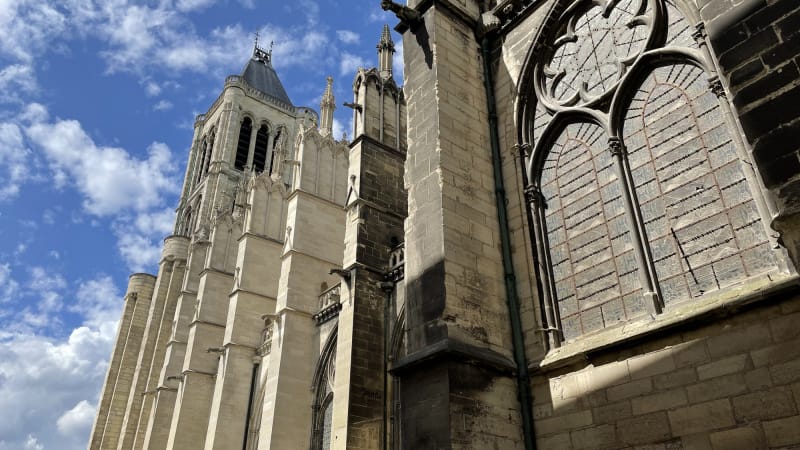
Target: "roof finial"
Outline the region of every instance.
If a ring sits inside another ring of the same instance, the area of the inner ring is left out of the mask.
[[[271,64],[272,48],[273,43],[271,41],[269,51],[265,50],[258,46],[259,42],[260,34],[257,30],[254,34],[255,38],[254,40],[253,59],[261,62],[267,64]]]

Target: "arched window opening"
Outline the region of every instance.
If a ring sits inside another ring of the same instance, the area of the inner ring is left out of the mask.
[[[338,329],[335,325],[321,352],[314,375],[314,402],[313,406],[311,446],[311,450],[329,450],[332,446],[332,428],[333,394],[335,375],[336,348]]]
[[[260,173],[264,171],[267,155],[269,135],[269,131],[267,125],[263,124],[257,131],[253,160],[253,167],[256,173]]]
[[[204,154],[205,156],[203,166],[202,176],[204,177],[208,172],[212,158],[213,150],[215,139],[215,131],[211,131],[209,139],[207,145],[207,149]]]
[[[181,232],[180,234],[184,236],[190,236],[192,220],[192,212],[191,208],[189,208],[185,215],[183,223],[183,227]]]
[[[765,277],[780,269],[780,256],[770,246],[758,182],[749,170],[746,153],[737,146],[725,101],[710,84],[716,76],[692,34],[693,29],[673,0],[623,0],[604,6],[593,0],[565,1],[564,13],[534,47],[542,50],[532,62],[533,100],[526,108],[529,119],[526,132],[534,141],[527,169],[540,266],[539,278],[545,295],[544,316],[554,344],[664,310],[757,277]]]
[[[252,130],[252,123],[251,118],[245,117],[242,122],[239,134],[235,159],[235,168],[242,171],[247,164]]]
[[[206,155],[208,151],[208,143],[206,138],[204,137],[201,142],[199,150],[199,158],[196,163],[196,174],[195,183],[199,182],[202,178],[204,173],[204,164],[206,160]]]

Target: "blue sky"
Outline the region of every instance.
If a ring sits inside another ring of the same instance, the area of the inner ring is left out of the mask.
[[[333,76],[337,104],[351,100],[354,68],[376,64],[376,46],[383,23],[396,23],[392,16],[380,10],[379,1],[324,1],[186,0],[137,2],[129,0],[0,0],[0,139],[0,419],[0,450],[85,449],[122,304],[121,298],[130,272],[155,272],[162,238],[171,232],[195,115],[206,111],[220,91],[226,75],[239,73],[252,52],[254,33],[258,30],[262,47],[274,41],[273,62],[294,104],[317,109],[327,75]],[[335,137],[351,127],[349,109],[339,106],[335,118]],[[402,78],[402,47],[396,34],[395,77]]]

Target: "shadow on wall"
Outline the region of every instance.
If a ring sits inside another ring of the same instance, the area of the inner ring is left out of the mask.
[[[800,298],[769,299],[770,305],[757,307],[730,318],[708,325],[684,326],[625,348],[589,355],[587,362],[553,370],[533,378],[535,425],[538,447],[542,449],[757,449],[793,447],[800,444],[800,329]]]

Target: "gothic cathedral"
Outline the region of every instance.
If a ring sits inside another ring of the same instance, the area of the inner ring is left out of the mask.
[[[118,333],[88,450],[499,449],[763,449],[800,447],[800,141],[800,6],[788,0],[409,0],[407,5],[383,0],[382,7],[398,16],[397,31],[403,35],[405,74],[402,87],[392,74],[393,41],[386,25],[378,43],[377,67],[357,70],[353,83],[353,137],[332,136],[335,102],[329,77],[318,111],[293,104],[272,65],[272,53],[256,46],[241,74],[227,77],[222,92],[206,113],[197,117],[173,234],[165,238],[157,275],[131,274]]]

